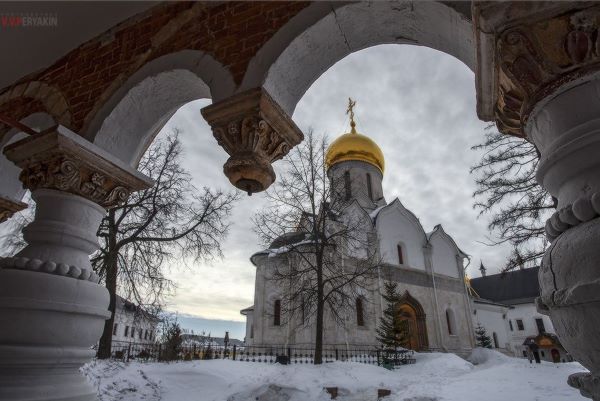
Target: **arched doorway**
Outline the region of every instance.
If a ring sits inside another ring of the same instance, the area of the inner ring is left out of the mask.
[[[407,323],[408,329],[408,340],[405,346],[407,348],[418,351],[426,350],[428,347],[428,341],[424,310],[419,302],[406,291],[397,304],[397,313],[402,321]]]
[[[558,349],[554,348],[552,350],[551,348],[551,353],[552,361],[555,363],[559,363],[560,361],[560,353]]]

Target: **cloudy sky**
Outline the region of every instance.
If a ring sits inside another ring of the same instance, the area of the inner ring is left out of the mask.
[[[396,197],[418,216],[427,232],[440,223],[472,260],[468,273],[478,277],[479,260],[483,260],[490,272],[497,271],[508,254],[508,248],[485,246],[489,236],[486,217],[478,218],[478,212],[472,209],[474,181],[468,169],[482,156],[469,148],[482,140],[486,124],[477,119],[473,72],[458,60],[432,49],[405,45],[382,45],[355,53],[338,62],[316,81],[297,105],[293,119],[304,132],[311,128],[318,134],[326,134],[332,139],[349,130],[349,120],[345,113],[348,96],[357,101],[356,115],[357,129],[375,140],[384,152],[386,168],[383,184],[385,197],[389,202]],[[210,331],[220,337],[226,329],[231,331],[232,337],[243,338],[244,332],[240,310],[253,304],[254,270],[248,256],[258,250],[258,240],[253,232],[250,217],[265,202],[259,193],[251,197],[243,196],[231,216],[232,225],[229,237],[222,245],[225,258],[210,264],[172,265],[170,276],[178,286],[176,293],[169,301],[168,309],[178,312],[184,326],[196,330]],[[163,132],[177,127],[182,130],[181,138],[185,148],[184,165],[191,173],[197,186],[231,187],[221,169],[228,156],[216,143],[209,128],[198,111],[210,102],[203,100],[190,103],[181,108],[165,127]]]

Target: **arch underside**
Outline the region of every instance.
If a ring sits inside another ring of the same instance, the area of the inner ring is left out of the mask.
[[[232,90],[233,81],[224,68],[211,57],[199,51],[183,50],[156,59],[146,64],[135,73],[128,80],[103,106],[89,124],[85,136],[97,145],[125,162],[135,166],[158,132],[181,106],[194,100],[211,98],[213,94],[221,95]]]
[[[333,65],[351,53],[373,46],[383,44],[409,44],[430,47],[455,57],[472,70],[475,68],[475,48],[470,17],[441,2],[362,2],[331,6],[331,11],[313,24],[314,15],[307,15],[310,25],[290,41],[268,68],[263,78],[254,65],[262,62],[259,58],[260,51],[248,67],[249,74],[245,77],[243,87],[263,86],[287,113],[291,115],[300,99],[316,79]],[[280,36],[276,34],[270,41],[274,42],[288,40],[283,31]],[[275,46],[268,42],[264,47]],[[296,17],[302,18],[302,13]]]

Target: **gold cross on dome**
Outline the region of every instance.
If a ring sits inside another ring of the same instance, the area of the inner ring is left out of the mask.
[[[349,96],[348,101],[348,105],[347,109],[346,114],[349,114],[350,118],[351,131],[352,133],[356,133],[355,126],[356,125],[354,119],[354,108],[356,104],[356,101],[352,100]]]

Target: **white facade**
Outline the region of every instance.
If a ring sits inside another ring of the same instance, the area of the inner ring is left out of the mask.
[[[113,343],[126,342],[141,344],[150,344],[156,342],[158,319],[150,315],[134,304],[120,297],[117,297],[117,304],[115,312],[115,317],[113,327],[113,335],[112,337]]]
[[[555,330],[549,317],[538,312],[534,303],[525,303],[523,304],[513,305],[508,312],[510,340],[510,350],[517,356],[527,356],[522,353],[527,349],[523,344],[527,337],[536,336],[543,333],[556,334]]]
[[[473,305],[474,315],[473,323],[475,328],[479,325],[483,326],[486,330],[486,332],[492,341],[492,346],[499,349],[507,352],[511,352],[511,337],[509,333],[508,319],[507,315],[510,307],[507,305],[498,304],[481,300],[474,299]]]

